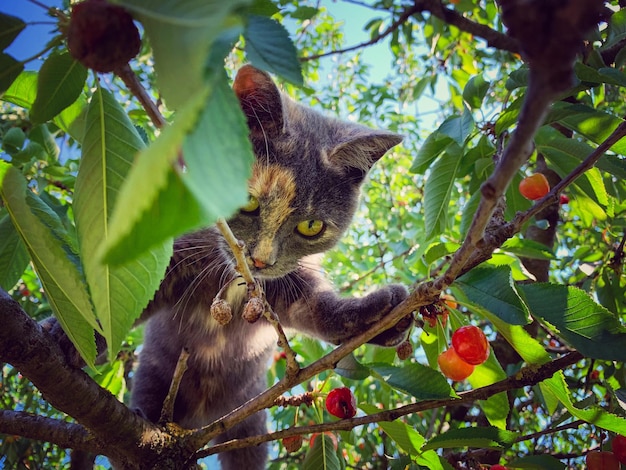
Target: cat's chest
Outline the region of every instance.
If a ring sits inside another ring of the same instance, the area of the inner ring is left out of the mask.
[[[198,305],[193,315],[201,323],[202,328],[197,331],[201,336],[200,341],[195,342],[194,355],[200,360],[207,363],[213,363],[221,361],[225,357],[236,358],[240,360],[249,360],[262,356],[276,344],[277,337],[273,328],[263,317],[254,323],[249,323],[241,317],[242,312],[248,296],[246,283],[234,281],[223,293],[221,297],[231,307],[232,319],[225,325],[218,323],[211,315],[209,305]]]

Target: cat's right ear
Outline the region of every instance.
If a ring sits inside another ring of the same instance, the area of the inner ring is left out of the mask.
[[[238,71],[233,84],[233,89],[239,100],[243,111],[247,118],[252,137],[270,139],[278,136],[283,131],[283,113],[280,92],[269,74],[250,65],[245,65]]]

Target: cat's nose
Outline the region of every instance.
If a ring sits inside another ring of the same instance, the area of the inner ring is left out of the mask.
[[[252,258],[253,265],[257,268],[259,269],[263,269],[267,267],[268,266],[267,263],[261,260],[256,258]]]

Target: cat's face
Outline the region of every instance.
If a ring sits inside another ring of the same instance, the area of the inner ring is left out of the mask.
[[[233,85],[248,119],[251,139],[257,159],[249,185],[249,203],[228,221],[233,233],[246,244],[248,264],[255,276],[265,278],[280,277],[298,268],[298,261],[306,255],[323,252],[335,245],[351,220],[357,205],[360,185],[372,165],[389,149],[402,140],[398,135],[324,117],[310,109],[298,104],[279,92],[268,75],[250,66],[245,66],[239,72]]]

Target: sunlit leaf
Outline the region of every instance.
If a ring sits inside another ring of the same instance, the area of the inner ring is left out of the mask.
[[[30,110],[30,116],[33,122],[39,123],[49,121],[77,100],[83,89],[87,76],[87,69],[72,57],[68,52],[50,55],[42,65],[38,75],[37,88],[37,94]]]
[[[13,288],[26,268],[30,260],[27,250],[7,213],[0,220],[0,288],[7,291]]]
[[[6,91],[20,74],[24,68],[23,64],[19,62],[9,55],[4,53],[0,53],[0,97],[2,97]]]
[[[386,383],[395,388],[411,395],[419,400],[446,398],[457,396],[451,388],[447,380],[438,372],[431,368],[418,363],[410,363],[401,367],[379,364],[368,365],[368,367],[380,375]]]
[[[285,27],[273,19],[261,16],[251,15],[247,20],[247,24],[244,33],[246,54],[250,62],[256,67],[276,74],[297,85],[303,84],[300,62],[298,61],[296,48],[293,44]]]
[[[481,305],[508,323],[516,325],[523,325],[530,322],[528,308],[519,294],[512,278],[510,269],[506,266],[494,267],[479,266],[473,269],[455,281],[455,285],[462,289],[465,294],[471,301]]]
[[[111,93],[98,87],[92,98],[87,116],[87,124],[80,166],[75,188],[74,210],[82,259],[98,319],[102,327],[108,347],[109,357],[114,358],[124,338],[134,322],[152,297],[160,282],[171,257],[171,244],[165,243],[121,266],[112,267],[104,264],[97,255],[109,232],[110,217],[116,204],[119,191],[131,167],[135,156],[144,146],[143,142],[123,110]]]
[[[477,75],[470,78],[463,90],[463,100],[473,109],[479,109],[486,94],[489,89],[490,83],[484,79],[482,75]]]
[[[322,469],[327,470],[341,470],[341,465],[334,448],[334,444],[332,440],[329,436],[322,434],[315,439],[313,447],[309,449],[303,462],[301,468],[304,470],[318,470]]]
[[[353,354],[349,354],[338,361],[334,369],[335,372],[344,377],[354,380],[362,380],[370,376],[370,370],[366,367],[357,361]]]
[[[26,180],[16,168],[0,161],[0,193],[13,222],[29,253],[44,288],[48,300],[56,316],[66,333],[89,366],[93,366],[96,354],[94,329],[101,330],[96,322],[86,285],[82,276],[75,249],[65,229],[54,212],[27,188]]]

